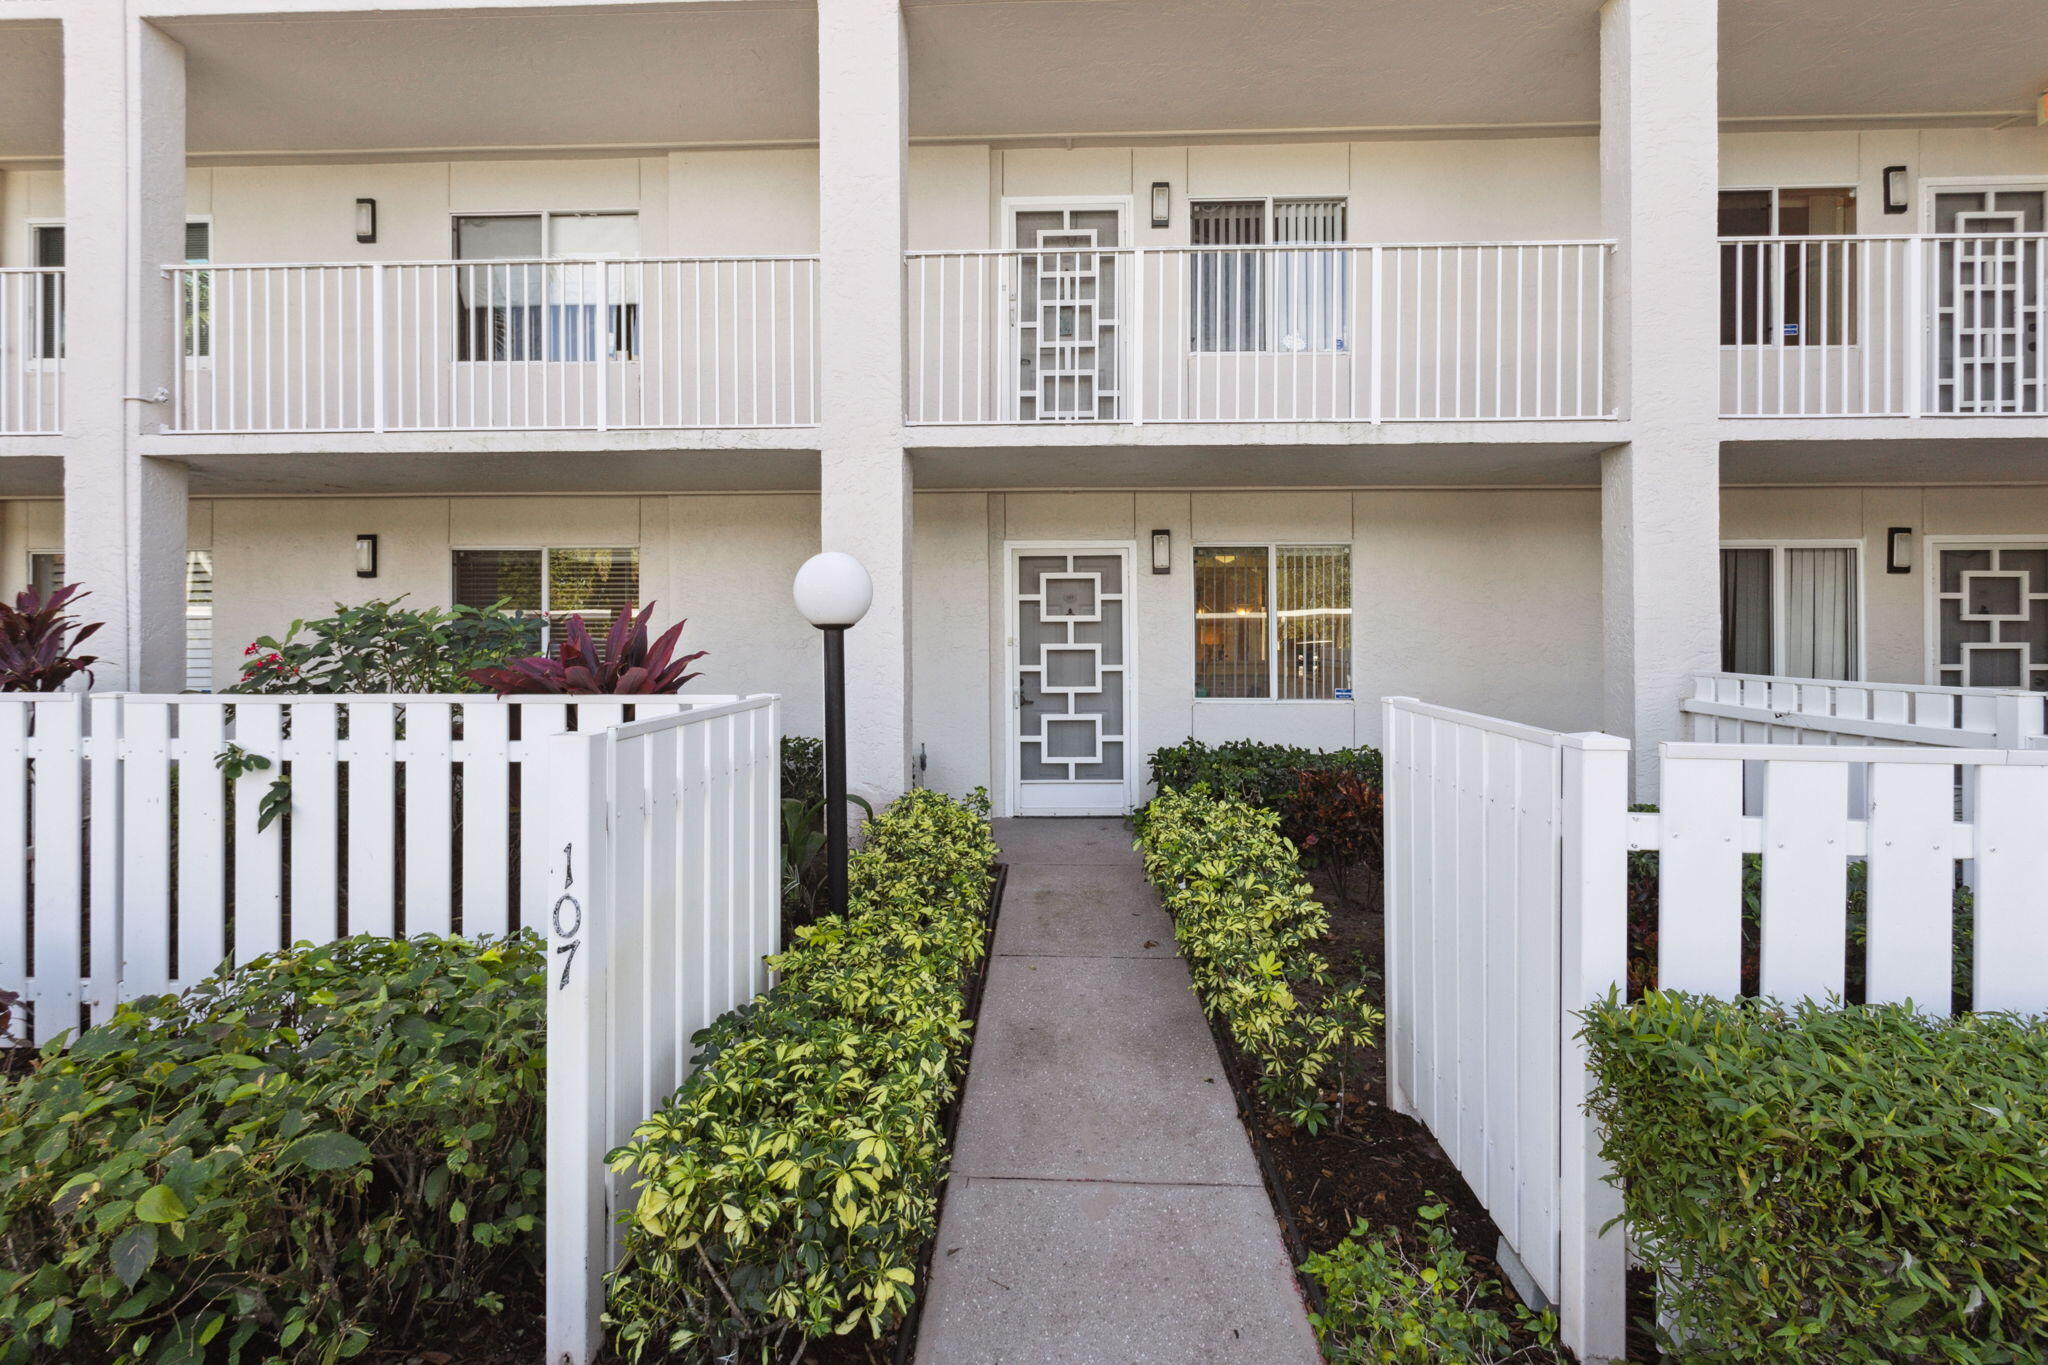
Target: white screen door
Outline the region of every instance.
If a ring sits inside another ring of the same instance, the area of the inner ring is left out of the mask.
[[[2010,189],[1939,190],[1933,204],[1935,232],[1960,239],[1939,244],[1934,260],[1937,327],[1934,358],[1935,412],[1980,414],[2040,412],[2047,408],[2042,390],[2048,379],[2041,362],[2044,254],[2041,234],[2048,191],[2038,188]]]
[[[1115,208],[1037,208],[1016,210],[1012,223],[1017,252],[1014,300],[1015,405],[1020,421],[1114,421],[1120,418],[1121,260],[1111,249],[1120,246],[1120,212]]]
[[[1013,811],[1019,815],[1097,815],[1126,813],[1131,807],[1131,784],[1129,547],[1011,548],[1010,664],[1014,721],[1011,731]]]

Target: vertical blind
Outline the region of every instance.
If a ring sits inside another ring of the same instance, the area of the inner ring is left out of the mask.
[[[1785,550],[1785,671],[1793,676],[1846,680],[1856,679],[1859,648],[1856,558],[1854,549],[1792,547]]]
[[[1202,202],[1191,205],[1191,245],[1198,247],[1298,246],[1315,249],[1296,251],[1200,251],[1192,257],[1191,346],[1198,351],[1333,350],[1345,346],[1345,302],[1349,293],[1349,259],[1343,252],[1326,249],[1346,241],[1346,201],[1340,198],[1275,201],[1251,200]]]

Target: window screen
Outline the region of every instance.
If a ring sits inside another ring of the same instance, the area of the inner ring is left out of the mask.
[[[1284,700],[1330,700],[1350,691],[1351,679],[1350,551],[1346,546],[1280,546],[1275,553],[1275,584],[1278,696]]]
[[[1856,342],[1855,296],[1860,287],[1860,260],[1850,243],[1834,241],[1722,243],[1722,345],[1848,345]],[[1857,232],[1856,194],[1853,188],[1786,189],[1723,190],[1719,197],[1718,235],[1722,237],[1843,237]]]
[[[1269,628],[1267,600],[1268,550],[1264,547],[1218,547],[1195,551],[1196,647],[1195,696],[1206,698],[1261,698],[1270,697]]]
[[[1191,346],[1198,351],[1327,351],[1345,348],[1351,263],[1346,252],[1331,249],[1346,241],[1346,201],[1335,198],[1272,201],[1250,200],[1197,203],[1191,206],[1191,244],[1196,247],[1299,247],[1303,250],[1198,251],[1191,254]]]
[[[61,359],[64,354],[64,277],[60,275],[37,276],[34,312],[29,329],[33,359]],[[66,239],[64,226],[48,225],[33,228],[34,265],[57,271],[66,265]]]
[[[1259,253],[1238,251],[1199,251],[1191,254],[1193,346],[1197,351],[1255,351],[1264,349],[1263,264]],[[1261,245],[1265,242],[1266,208],[1264,201],[1198,203],[1191,206],[1191,244],[1196,247]]]
[[[594,635],[602,636],[619,607],[638,604],[638,550],[633,548],[462,549],[454,553],[455,602],[462,605],[489,607],[502,602],[505,609],[535,615],[537,648],[551,649],[555,628],[571,614],[581,614]]]

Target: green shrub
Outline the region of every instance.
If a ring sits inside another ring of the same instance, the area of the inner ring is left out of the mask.
[[[1175,935],[1208,1013],[1222,1021],[1237,1047],[1260,1066],[1259,1089],[1268,1105],[1315,1132],[1333,1117],[1324,1090],[1343,1091],[1342,1076],[1357,1049],[1370,1045],[1381,1015],[1368,1004],[1362,985],[1333,989],[1328,964],[1314,947],[1327,930],[1327,912],[1302,879],[1295,849],[1278,833],[1279,816],[1236,800],[1218,799],[1199,786],[1188,792],[1170,792],[1149,803],[1139,819],[1138,850],[1174,921]]]
[[[1404,1247],[1399,1239],[1360,1220],[1344,1242],[1307,1260],[1302,1269],[1320,1284],[1325,1304],[1310,1317],[1329,1365],[1504,1365],[1508,1362],[1565,1361],[1556,1347],[1557,1327],[1553,1313],[1537,1314],[1516,1302],[1512,1321],[1485,1303],[1506,1293],[1497,1281],[1474,1272],[1440,1221],[1445,1205],[1423,1206],[1419,1258]],[[1518,1331],[1531,1342],[1517,1346]]]
[[[1604,1152],[1626,1185],[1630,1239],[1650,1264],[1663,1268],[1665,1307],[1688,1360],[1708,1362],[2039,1362],[2048,1350],[2048,1023],[1985,1015],[1939,1021],[1895,1006],[1779,1007],[1653,992],[1632,1006],[1611,998],[1585,1016],[1596,1082],[1590,1109],[1608,1128]]]
[[[241,679],[222,691],[247,694],[473,693],[485,690],[468,672],[529,653],[538,641],[538,618],[505,613],[502,606],[402,609],[403,597],[348,606],[336,602],[333,617],[292,621],[282,641],[265,635],[246,647]]]
[[[969,1029],[967,987],[982,950],[995,850],[983,793],[963,803],[923,789],[904,796],[871,823],[850,868],[850,912],[800,929],[796,945],[771,962],[781,979],[771,991],[699,1033],[698,1071],[611,1159],[639,1182],[636,1203],[626,1219],[624,1258],[611,1278],[608,1317],[618,1349],[634,1358],[786,1360],[800,1339],[866,1329],[879,1336],[910,1304],[917,1251],[933,1232],[946,1160],[942,1113],[958,1088]]]
[[[535,936],[502,940],[356,938],[272,954],[186,991],[123,1005],[108,1023],[47,1046],[30,1072],[0,1084],[0,1361],[326,1362],[358,1356],[374,1344],[406,1345],[422,1327],[445,1332],[503,1307],[496,1287],[540,1258],[544,1034],[543,947]]]
[[[1383,786],[1381,754],[1370,747],[1325,751],[1239,740],[1212,745],[1189,739],[1178,745],[1159,749],[1150,758],[1151,777],[1159,792],[1184,791],[1201,783],[1219,796],[1282,811],[1298,791],[1302,772],[1337,771],[1350,772],[1375,789]]]

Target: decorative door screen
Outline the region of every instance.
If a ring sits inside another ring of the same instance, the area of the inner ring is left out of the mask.
[[[1114,421],[1120,418],[1121,261],[1112,249],[1119,245],[1117,210],[1019,210],[1014,221],[1018,247],[1015,328],[1018,418],[1024,421]]]
[[[1126,559],[1120,552],[1026,552],[1017,559],[1018,594],[1014,609],[1017,646],[1018,770],[1022,783],[1125,783],[1127,769]]]
[[[1934,363],[1935,411],[1947,413],[2023,413],[2043,411],[2043,371],[2040,350],[2044,296],[2044,241],[2037,235],[2044,230],[2044,191],[2039,189],[1942,191],[1935,198],[1936,233],[1959,237],[1958,241],[1937,243],[1933,261],[1936,326]]]
[[[1997,687],[2048,691],[2048,543],[2022,545],[1942,546],[1939,551],[1937,594],[1938,655],[1935,682],[1941,685]]]

